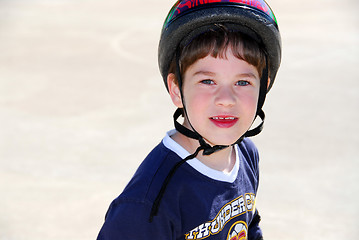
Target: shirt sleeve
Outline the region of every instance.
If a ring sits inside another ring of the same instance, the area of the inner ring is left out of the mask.
[[[111,205],[106,215],[105,221],[96,240],[128,240],[139,239],[143,240],[164,239],[175,239],[173,235],[173,230],[171,222],[164,216],[159,213],[159,215],[154,217],[153,221],[149,223],[150,210],[152,205],[148,203],[131,201],[121,201],[119,202],[115,200]]]
[[[249,226],[248,233],[248,239],[251,240],[263,240],[263,237],[261,229],[259,226],[259,221],[260,223],[261,218],[257,210],[256,210],[252,220]]]

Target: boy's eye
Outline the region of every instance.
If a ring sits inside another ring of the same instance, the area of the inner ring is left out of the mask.
[[[214,84],[214,81],[209,79],[207,79],[199,81],[203,84],[208,84],[209,85]]]
[[[236,85],[241,86],[245,86],[251,84],[247,81],[243,80],[239,81],[236,83]]]

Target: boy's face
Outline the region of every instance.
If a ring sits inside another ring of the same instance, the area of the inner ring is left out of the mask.
[[[210,143],[214,145],[228,145],[232,144],[249,129],[256,115],[257,103],[259,94],[260,80],[257,69],[243,60],[238,59],[232,54],[231,50],[227,50],[226,55],[226,59],[209,56],[198,60],[188,68],[184,74],[183,81],[183,88],[184,100],[189,120],[195,130]],[[178,108],[183,108],[180,92],[178,86],[173,82],[174,78],[174,74],[169,74],[168,79],[169,90],[173,102]],[[187,128],[191,129],[187,120],[183,123]]]

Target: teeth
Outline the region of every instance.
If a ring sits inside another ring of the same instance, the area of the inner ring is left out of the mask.
[[[236,118],[232,117],[225,117],[227,118],[219,117],[213,117],[214,120],[233,120]]]

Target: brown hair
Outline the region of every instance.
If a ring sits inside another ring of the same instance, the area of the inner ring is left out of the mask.
[[[239,59],[243,60],[256,67],[260,77],[265,66],[265,54],[256,41],[247,35],[240,32],[230,31],[223,25],[216,25],[216,28],[202,33],[193,39],[189,44],[182,48],[179,62],[181,75],[193,64],[198,60],[209,55],[213,57],[226,59],[226,52],[230,46],[235,57]],[[176,64],[175,59],[173,59],[169,69],[169,73],[176,73]]]

